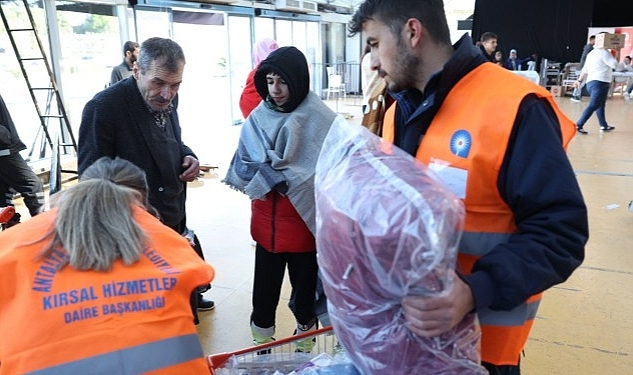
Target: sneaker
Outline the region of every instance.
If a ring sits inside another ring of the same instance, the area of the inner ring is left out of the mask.
[[[578,96],[573,96],[569,99],[573,102],[577,102],[577,103],[581,102],[581,98]]]
[[[313,336],[312,338],[308,338],[301,340],[296,341],[295,344],[296,348],[295,352],[310,353],[316,343],[316,340]],[[318,326],[316,319],[313,320],[313,321],[305,325],[297,324],[297,328],[294,332],[294,335],[301,334],[317,330]]]
[[[603,132],[608,132],[613,130],[616,128],[613,126],[608,126],[604,127],[605,126],[601,127],[600,126],[600,130]]]
[[[267,328],[262,328],[257,326],[251,321],[251,331],[253,339],[253,344],[257,346],[275,341],[275,339],[273,336],[275,332],[275,326]],[[261,350],[263,352],[266,350]],[[260,353],[265,354],[267,353]]]
[[[630,100],[630,93],[624,93],[624,99],[626,100]]]
[[[215,305],[214,301],[210,300],[204,298],[202,294],[198,294],[198,304],[197,309],[200,311],[209,311],[214,309]]]
[[[581,134],[585,134],[584,135],[588,134],[588,131],[585,130],[581,127],[577,127],[577,132]]]

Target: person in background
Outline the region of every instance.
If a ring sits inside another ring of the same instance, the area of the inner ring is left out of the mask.
[[[595,43],[595,35],[590,35],[588,43],[584,47],[580,58],[579,69],[580,71],[584,67],[588,54],[592,51]],[[584,81],[582,84],[577,87],[575,87],[572,93],[571,101],[576,102],[580,102],[582,95],[582,89],[584,85]]]
[[[78,171],[80,176],[91,164],[101,157],[120,157],[130,161],[145,171],[149,187],[149,202],[158,211],[160,220],[166,225],[187,238],[198,255],[204,260],[202,249],[197,237],[187,226],[186,215],[186,185],[199,176],[199,162],[193,151],[182,142],[181,133],[177,110],[177,94],[181,84],[185,65],[185,57],[181,47],[175,42],[169,39],[155,37],[147,40],[141,46],[139,58],[134,66],[133,76],[100,92],[85,105],[79,130],[78,151]],[[199,290],[192,298],[192,305],[197,305],[198,310],[208,311],[214,308],[214,302],[204,298],[202,294],[209,286]]]
[[[366,0],[360,4],[349,25],[351,36],[362,31],[372,52],[372,68],[380,71],[397,101],[385,113],[382,136],[430,167],[465,204],[466,213],[464,231],[459,244],[458,269],[451,290],[442,297],[409,296],[402,300],[403,314],[412,333],[428,339],[437,337],[453,328],[470,312],[476,311],[482,328],[482,363],[491,374],[520,374],[519,361],[533,323],[543,291],[566,280],[583,261],[588,232],[587,209],[565,149],[575,133],[573,122],[564,115],[548,91],[513,73],[490,65],[467,34],[452,46],[443,2],[439,0],[423,0],[412,2],[381,0]]]
[[[53,374],[78,374],[169,373],[196,374],[209,373],[188,302],[193,289],[214,279],[214,269],[195,254],[186,240],[164,225],[148,212],[147,185],[143,171],[131,163],[122,159],[101,158],[84,171],[79,183],[57,193],[51,199],[51,209],[15,227],[0,232],[0,273],[3,277],[0,292],[0,360],[2,373],[11,374],[41,373]]]
[[[499,66],[503,67],[503,55],[501,51],[496,51],[494,55],[495,60],[494,63]]]
[[[622,61],[618,63],[616,67],[615,72],[622,73],[629,73],[633,72],[633,66],[631,66],[631,56],[625,56]],[[622,89],[622,94],[625,100],[630,100],[630,93],[629,88],[633,89],[633,82]],[[615,77],[612,84],[619,84],[629,82],[631,77]]]
[[[273,51],[279,48],[279,47],[276,41],[270,38],[265,38],[255,43],[253,50],[253,63],[254,67],[248,75],[244,88],[240,97],[239,105],[244,118],[246,119],[251,112],[260,103],[262,99],[256,89],[254,83],[254,76],[260,63]]]
[[[385,110],[393,102],[387,91],[387,84],[377,71],[371,68],[371,49],[367,45],[361,58],[363,102],[362,110],[364,115],[360,123],[375,134],[380,135],[382,128],[382,122]]]
[[[623,95],[625,100],[629,101],[631,97],[631,93],[633,92],[633,80],[632,80],[625,90],[624,94]],[[628,67],[626,67],[624,71],[629,72],[633,71],[633,67],[631,64],[632,60],[630,56],[626,56],[625,58],[625,62],[628,61]]]
[[[27,207],[31,216],[37,215],[45,203],[45,197],[41,180],[30,167],[20,154],[21,151],[26,149],[26,145],[20,140],[14,123],[7,108],[2,96],[0,96],[0,207],[13,206],[13,196],[16,191],[20,193],[23,199],[24,203]],[[15,213],[11,219],[6,223],[6,227],[14,225],[20,222],[20,213]]]
[[[123,54],[124,58],[122,63],[116,66],[112,69],[110,81],[110,85],[113,85],[118,82],[132,75],[134,63],[137,61],[139,54],[139,44],[135,42],[131,41],[124,42],[123,50]]]
[[[275,333],[275,317],[286,267],[294,294],[294,306],[292,310],[297,322],[296,334],[316,330],[315,297],[318,267],[316,259],[314,177],[317,158],[323,141],[337,115],[314,93],[310,92],[310,80],[307,61],[304,55],[296,47],[281,47],[270,54],[259,66],[254,78],[255,86],[263,101],[247,118],[241,132],[239,144],[223,182],[232,188],[247,194],[251,200],[251,234],[256,243],[252,306],[250,324],[254,345],[273,341]],[[309,352],[315,344],[312,339],[296,342],[297,351]]]
[[[495,53],[497,48],[498,42],[498,37],[496,33],[490,32],[484,32],[480,38],[480,42],[479,48],[481,52],[488,61],[495,63],[497,63]]]
[[[627,56],[625,56],[622,61],[617,64],[615,71],[618,72],[631,72],[633,71],[633,67],[631,65],[631,57]]]
[[[505,63],[504,67],[509,70],[516,71],[524,70],[523,69],[523,65],[529,61],[530,61],[534,58],[532,57],[528,57],[523,59],[519,59],[518,57],[517,50],[515,49],[511,49],[509,53],[509,56]]]
[[[614,131],[615,127],[608,124],[606,120],[605,109],[610,87],[612,80],[612,71],[617,67],[619,55],[619,50],[616,50],[616,58],[612,55],[609,49],[601,48],[594,48],[587,56],[585,63],[577,80],[574,84],[574,88],[579,88],[585,81],[590,95],[590,101],[585,109],[576,123],[578,133],[585,135],[589,132],[584,129],[584,125],[595,111],[601,131],[606,132]]]

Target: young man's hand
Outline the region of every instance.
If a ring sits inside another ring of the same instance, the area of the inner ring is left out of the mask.
[[[456,275],[454,274],[453,285],[449,292],[440,296],[429,297],[427,296],[409,296],[404,298],[402,302],[406,319],[409,327],[413,333],[425,338],[429,338],[436,337],[451,330],[454,327],[470,312],[474,309],[474,301],[470,287]]]

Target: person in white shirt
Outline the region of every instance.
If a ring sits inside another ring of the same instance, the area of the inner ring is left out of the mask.
[[[619,54],[619,50],[615,51],[616,57],[612,55],[609,49],[599,48],[594,48],[588,55],[578,80],[574,83],[574,87],[580,87],[581,83],[586,79],[586,85],[590,95],[590,102],[583,112],[576,124],[578,133],[583,134],[589,134],[584,128],[584,125],[595,111],[598,118],[601,131],[606,132],[616,129],[608,124],[605,117],[605,107],[612,78],[613,69],[617,68]]]

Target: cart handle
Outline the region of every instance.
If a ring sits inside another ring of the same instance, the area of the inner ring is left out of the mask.
[[[277,346],[283,345],[289,343],[307,338],[314,337],[332,331],[332,326],[328,326],[316,330],[292,336],[272,342],[259,345],[230,352],[226,352],[207,356],[207,361],[212,372],[213,375],[214,369],[218,369],[225,365],[226,363],[232,356],[246,354],[255,351],[260,351]]]

